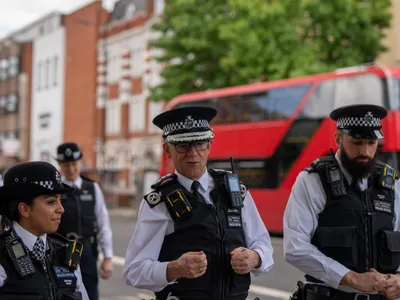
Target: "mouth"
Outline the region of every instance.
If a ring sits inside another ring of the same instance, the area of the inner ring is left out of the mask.
[[[60,224],[61,220],[61,218],[58,218],[51,220],[56,223]]]

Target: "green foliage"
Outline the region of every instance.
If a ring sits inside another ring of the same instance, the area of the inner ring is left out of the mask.
[[[380,53],[386,50],[382,43],[385,29],[389,27],[391,16],[389,12],[390,0],[338,0],[332,1],[310,0],[216,0],[211,1],[189,0],[170,0],[160,21],[154,25],[154,30],[160,33],[160,37],[150,42],[150,46],[161,49],[163,54],[156,59],[166,65],[162,72],[163,83],[151,90],[150,100],[169,100],[180,94],[210,89],[330,71],[340,67],[350,66],[373,61]]]

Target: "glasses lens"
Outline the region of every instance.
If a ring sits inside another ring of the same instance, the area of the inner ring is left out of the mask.
[[[190,144],[188,143],[184,143],[180,144],[176,144],[175,147],[178,153],[179,152],[187,152],[189,150],[190,146]]]
[[[200,151],[206,150],[208,147],[208,141],[204,141],[200,142],[196,142],[195,145],[196,149]]]

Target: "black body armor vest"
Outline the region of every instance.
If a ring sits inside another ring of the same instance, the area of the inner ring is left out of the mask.
[[[242,225],[241,208],[231,208],[228,194],[224,186],[224,179],[225,171],[209,170],[216,186],[210,193],[214,205],[202,203],[197,200],[178,182],[175,174],[169,174],[159,179],[153,187],[156,190],[143,197],[153,207],[161,202],[165,203],[174,222],[174,232],[165,236],[159,256],[159,261],[164,262],[178,259],[182,254],[192,251],[202,251],[206,254],[208,265],[205,274],[198,278],[192,279],[181,278],[177,279],[177,283],[169,285],[161,291],[156,293],[157,300],[164,300],[173,295],[181,300],[246,300],[251,281],[250,274],[239,275],[234,272],[230,263],[230,252],[237,247],[246,247],[245,237]],[[173,195],[175,191],[181,192],[184,198],[189,202],[190,212],[186,214],[179,210],[168,204],[174,202]],[[246,189],[241,196],[244,200]],[[242,184],[242,192],[244,187]]]
[[[376,163],[368,181],[368,188],[363,192],[355,185],[349,185],[346,180],[334,157],[328,156],[314,161],[308,171],[318,173],[324,188],[327,200],[325,207],[318,217],[318,226],[312,238],[312,242],[321,252],[352,270],[359,273],[366,272],[373,268],[382,273],[394,273],[400,264],[400,232],[393,232],[394,205],[395,207],[394,186],[395,176],[386,175],[389,169],[395,172],[390,166],[380,162]],[[328,172],[332,167],[338,169],[342,177],[341,189],[334,188],[328,177]],[[316,279],[306,276],[310,280],[317,281]]]
[[[95,212],[95,190],[94,183],[88,179],[81,177],[83,178],[81,189],[77,189],[62,196],[62,204],[65,210],[62,216],[60,225],[56,232],[72,240],[79,240],[84,246],[85,250],[91,248],[93,255],[97,257],[98,251],[97,234],[98,230]]]
[[[31,256],[31,259],[35,269],[35,273],[24,277],[20,277],[7,251],[6,244],[6,239],[10,232],[4,230],[0,235],[0,264],[5,270],[7,277],[4,285],[0,289],[0,299],[25,300],[23,299],[38,300],[78,300],[83,298],[80,292],[76,292],[76,287],[77,279],[74,273],[74,270],[65,265],[66,251],[68,240],[57,234],[51,234],[47,235],[47,239],[49,247],[47,251],[46,260],[41,263],[37,261]]]

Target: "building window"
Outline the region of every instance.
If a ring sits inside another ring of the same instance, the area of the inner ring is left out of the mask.
[[[8,78],[8,61],[7,59],[3,59],[1,60],[0,61],[0,80],[4,80]]]
[[[132,58],[131,64],[132,75],[141,75],[144,69],[144,49],[142,48],[138,48],[140,49],[134,49],[131,54],[131,60]]]
[[[1,96],[0,99],[0,114],[4,114],[6,110],[7,100],[6,96]]]
[[[107,101],[106,106],[106,130],[107,134],[117,134],[120,132],[121,122],[121,106],[119,102],[114,100],[112,101]]]
[[[58,62],[58,58],[56,55],[53,59],[53,86],[57,86],[57,76]]]
[[[42,77],[42,63],[40,62],[38,62],[37,68],[36,81],[37,79],[36,83],[37,83],[36,87],[39,91],[41,87]]]
[[[134,96],[131,101],[130,103],[129,122],[129,127],[130,131],[135,132],[145,131],[145,127],[146,105],[146,101],[144,97],[142,96]]]
[[[20,70],[19,57],[17,56],[11,56],[9,59],[9,69],[8,69],[10,77],[14,77],[18,75]]]
[[[16,93],[10,93],[8,97],[7,109],[9,112],[13,112],[13,113],[17,111],[18,98]]]
[[[46,60],[45,69],[45,88],[49,88],[50,82],[50,59],[48,59]]]
[[[50,124],[51,114],[49,113],[43,113],[39,115],[39,127],[42,129],[49,128]]]

